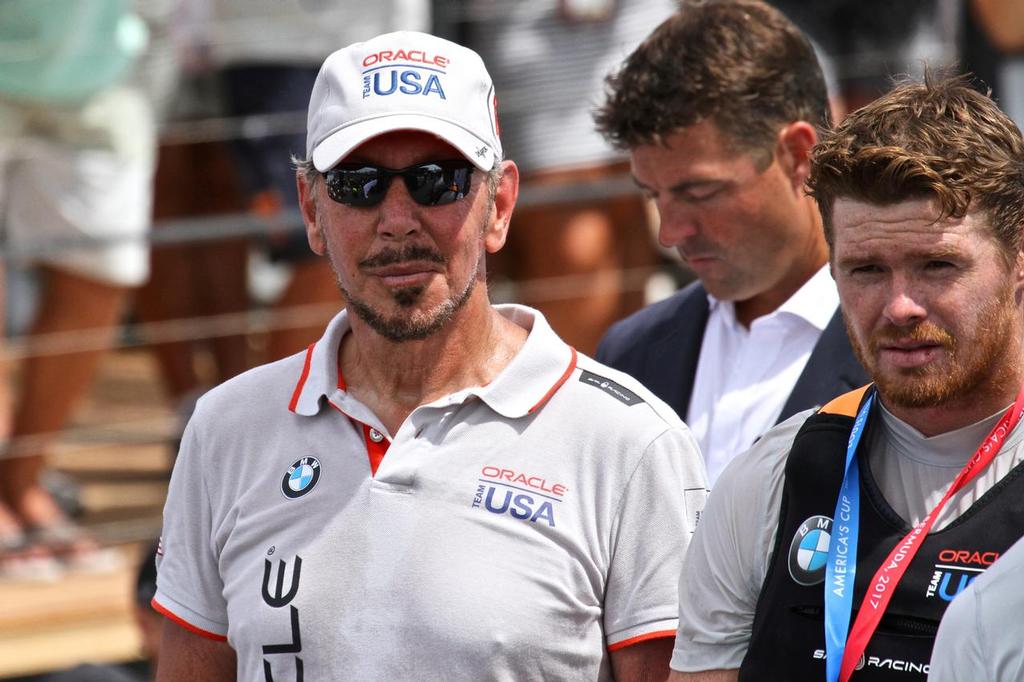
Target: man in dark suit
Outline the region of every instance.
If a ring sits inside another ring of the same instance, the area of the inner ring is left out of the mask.
[[[636,377],[674,408],[693,430],[707,460],[709,480],[713,482],[726,463],[777,422],[866,382],[866,375],[853,355],[838,308],[838,298],[827,265],[827,249],[817,206],[804,190],[811,149],[829,121],[827,92],[820,67],[808,39],[778,11],[756,0],[724,0],[699,3],[684,2],[679,12],[660,26],[608,80],[608,98],[596,117],[599,129],[613,144],[630,152],[634,181],[656,204],[660,214],[659,242],[676,250],[700,279],[669,298],[615,324],[601,342],[597,358]]]

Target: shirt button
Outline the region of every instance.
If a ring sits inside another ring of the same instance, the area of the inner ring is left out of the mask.
[[[384,437],[380,432],[373,428],[370,428],[369,433],[369,437],[372,442],[376,443],[380,443],[384,438]]]

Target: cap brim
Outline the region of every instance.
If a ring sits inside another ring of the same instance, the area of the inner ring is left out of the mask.
[[[394,114],[351,124],[329,135],[313,150],[312,161],[317,170],[326,171],[341,161],[352,151],[366,141],[384,134],[401,130],[414,130],[430,133],[454,146],[468,160],[481,170],[489,171],[496,161],[496,151],[491,145],[462,127],[441,119],[428,118],[421,114]]]

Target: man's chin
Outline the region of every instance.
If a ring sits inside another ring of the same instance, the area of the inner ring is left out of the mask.
[[[883,374],[879,376],[873,376],[879,392],[886,403],[890,406],[915,409],[941,407],[960,397],[964,382],[960,378],[950,377],[947,372],[927,371],[917,369]]]
[[[419,286],[407,287],[396,289],[392,294],[393,299],[400,307],[407,310],[413,308],[422,298],[425,287]]]

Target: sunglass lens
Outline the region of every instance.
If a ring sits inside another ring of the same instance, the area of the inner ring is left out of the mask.
[[[468,195],[472,170],[470,165],[457,162],[455,163],[428,163],[406,170],[405,177],[407,187],[414,200],[422,205],[438,206],[451,203]]]
[[[358,207],[367,207],[376,205],[386,196],[391,180],[395,175],[401,175],[412,198],[421,205],[434,206],[449,204],[468,195],[473,166],[467,162],[453,161],[422,164],[397,171],[371,166],[359,166],[335,168],[325,173],[328,195],[336,202]]]
[[[386,194],[390,178],[375,167],[364,167],[356,169],[337,169],[327,173],[327,188],[329,197],[337,202],[354,206],[371,206],[380,202]]]

